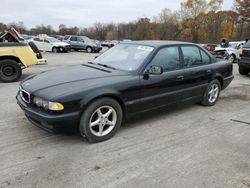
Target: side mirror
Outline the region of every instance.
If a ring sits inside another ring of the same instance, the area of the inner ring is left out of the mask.
[[[161,75],[163,72],[163,68],[160,66],[151,66],[149,70],[148,69],[148,74],[155,75]]]

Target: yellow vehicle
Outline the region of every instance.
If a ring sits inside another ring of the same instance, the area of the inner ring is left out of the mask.
[[[22,74],[22,69],[38,64],[40,62],[46,62],[46,60],[42,58],[41,54],[37,48],[34,43],[27,43],[22,37],[15,29],[11,28],[11,29],[5,31],[1,33],[0,31],[0,81],[7,82],[13,82],[19,80]]]

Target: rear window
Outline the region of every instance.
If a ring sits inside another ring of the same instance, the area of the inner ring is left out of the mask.
[[[249,48],[250,48],[250,39],[244,46],[244,47]]]

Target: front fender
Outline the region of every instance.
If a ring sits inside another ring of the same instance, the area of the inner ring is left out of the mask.
[[[105,97],[111,97],[117,99],[120,104],[122,101],[122,105],[124,105],[124,101],[123,101],[121,93],[113,89],[102,88],[104,89],[100,89],[94,92],[89,92],[89,94],[85,95],[84,96],[81,100],[80,103],[80,108],[83,109],[96,99],[98,98]]]

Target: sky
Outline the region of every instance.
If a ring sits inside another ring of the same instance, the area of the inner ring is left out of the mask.
[[[113,23],[134,21],[140,17],[147,17],[152,18],[160,13],[162,9],[167,8],[174,10],[178,10],[180,7],[180,3],[184,0],[66,0],[5,0],[1,0],[0,15],[0,22],[6,23],[22,21],[29,28],[42,24],[47,25],[51,25],[56,30],[61,23],[68,25],[69,26],[88,27],[97,22],[108,23]],[[233,8],[233,0],[225,0],[222,9],[227,10]]]

